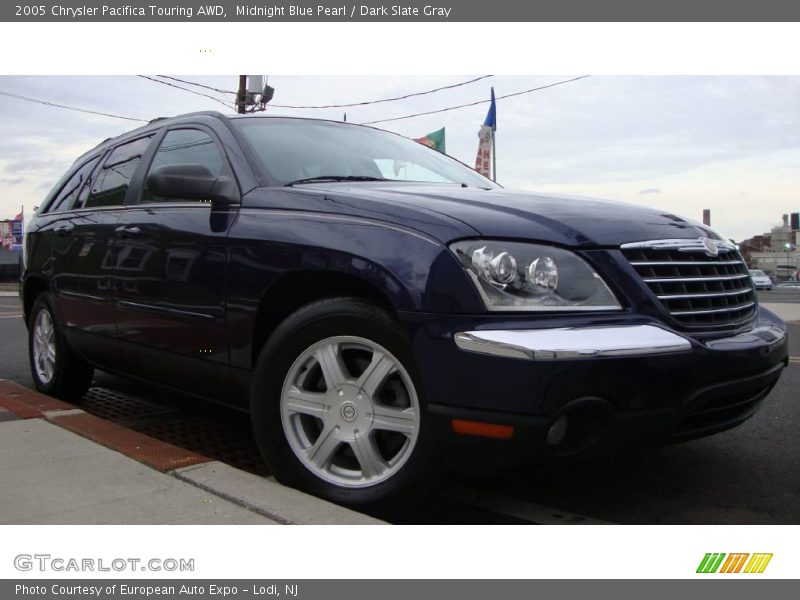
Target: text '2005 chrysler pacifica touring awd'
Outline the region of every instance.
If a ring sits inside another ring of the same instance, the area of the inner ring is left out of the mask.
[[[754,414],[787,364],[787,337],[784,322],[758,304],[748,270],[735,247],[708,228],[671,214],[624,204],[508,192],[457,161],[398,135],[367,127],[318,120],[200,113],[160,120],[104,143],[79,158],[54,188],[27,229],[24,251],[23,299],[33,378],[41,392],[78,400],[88,388],[94,368],[136,377],[249,411],[263,458],[280,481],[343,504],[362,506],[394,503],[419,489],[441,459],[508,464],[603,453],[621,448],[692,439],[734,427]]]

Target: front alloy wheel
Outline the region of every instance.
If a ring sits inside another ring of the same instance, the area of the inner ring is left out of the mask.
[[[340,504],[377,510],[380,514],[402,513],[429,490],[439,465],[435,431],[430,424],[410,341],[396,318],[385,309],[359,298],[342,297],[316,301],[293,312],[272,332],[257,361],[251,393],[251,412],[256,440],[268,466],[278,481]]]
[[[325,338],[307,348],[292,365],[285,380],[281,397],[281,421],[288,443],[300,462],[317,477],[339,486],[355,488],[373,485],[389,478],[401,469],[413,451],[419,428],[419,401],[410,377],[400,362],[382,346],[365,338],[350,336]]]

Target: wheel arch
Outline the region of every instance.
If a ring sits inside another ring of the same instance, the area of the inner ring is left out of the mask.
[[[49,287],[45,278],[37,275],[30,275],[25,278],[22,289],[23,311],[24,322],[29,326],[29,321],[30,315],[37,297],[42,293],[48,291]]]
[[[402,328],[402,322],[393,303],[387,294],[371,282],[363,278],[350,274],[320,270],[288,273],[282,276],[267,289],[260,300],[254,323],[251,363],[254,366],[263,346],[281,322],[298,309],[313,302],[329,298],[352,297],[368,301],[380,307],[392,316]]]

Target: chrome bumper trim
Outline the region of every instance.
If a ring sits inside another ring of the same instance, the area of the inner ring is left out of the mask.
[[[771,348],[778,346],[785,342],[787,335],[786,329],[774,324],[764,324],[742,333],[733,336],[706,341],[704,345],[713,350],[738,350],[744,347],[750,347],[754,345],[759,345]]]
[[[486,330],[454,333],[454,340],[457,346],[463,350],[490,355],[537,360],[557,360],[604,356],[631,356],[683,352],[691,349],[691,343],[685,338],[656,326],[648,325],[573,328],[561,328],[534,330]]]

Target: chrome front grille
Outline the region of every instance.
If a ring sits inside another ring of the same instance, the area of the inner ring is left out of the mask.
[[[682,325],[688,327],[718,329],[747,322],[754,317],[757,302],[754,289],[746,266],[734,245],[727,241],[701,238],[689,239],[662,240],[625,244],[620,248],[623,254],[673,318]]]

